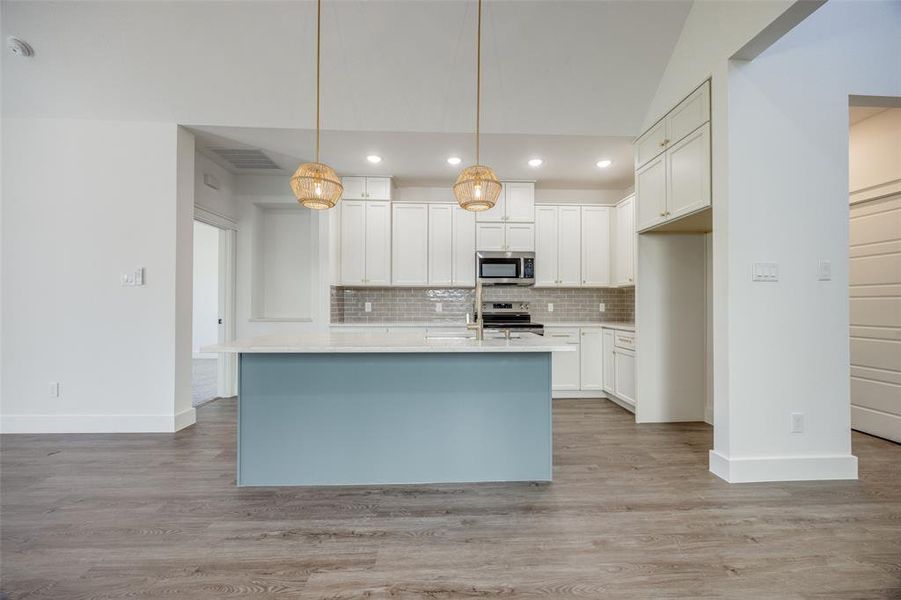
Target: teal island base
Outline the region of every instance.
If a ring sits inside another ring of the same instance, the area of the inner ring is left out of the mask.
[[[239,486],[308,486],[520,481],[551,481],[552,475],[551,370],[550,352],[460,352],[430,353],[241,353],[240,368],[237,480]]]

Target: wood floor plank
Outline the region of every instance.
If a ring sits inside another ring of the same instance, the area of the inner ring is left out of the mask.
[[[901,598],[901,445],[854,433],[853,446],[860,463],[860,481],[729,485],[707,472],[707,455],[713,431],[703,423],[636,425],[629,414],[606,400],[554,401],[554,483],[311,488],[235,488],[235,400],[221,400],[199,407],[197,425],[175,434],[0,436],[0,589],[10,600],[57,598],[102,600],[124,598],[220,599],[225,598],[632,598]]]

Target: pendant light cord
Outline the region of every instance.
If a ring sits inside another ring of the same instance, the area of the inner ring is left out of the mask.
[[[320,57],[321,35],[321,0],[317,0],[317,38],[316,61],[316,154],[316,162],[319,163],[320,147]]]
[[[482,7],[482,0],[478,0],[477,40],[477,95],[476,118],[476,164],[480,164],[480,93],[481,41]]]

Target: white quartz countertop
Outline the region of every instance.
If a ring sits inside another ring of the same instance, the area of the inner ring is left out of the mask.
[[[333,323],[328,326],[337,330],[344,328],[429,328],[433,329],[442,328],[464,328],[466,322],[432,321],[430,322],[377,322],[355,323]],[[565,327],[595,327],[631,331],[635,331],[635,324],[631,322],[597,322],[580,321],[576,322],[543,322],[544,328]]]
[[[449,336],[445,338],[424,336],[420,333],[370,333],[332,331],[294,335],[269,335],[201,348],[201,352],[222,353],[486,353],[522,353],[575,351],[575,345],[556,343],[538,335],[525,335],[510,339],[486,337],[483,341]]]

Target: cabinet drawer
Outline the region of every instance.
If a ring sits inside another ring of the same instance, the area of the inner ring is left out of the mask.
[[[635,350],[634,332],[614,331],[614,345],[619,348],[630,350]]]
[[[545,337],[549,339],[553,342],[580,344],[580,330],[577,328],[546,328]]]

